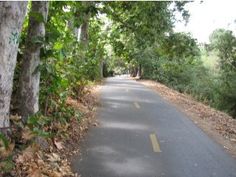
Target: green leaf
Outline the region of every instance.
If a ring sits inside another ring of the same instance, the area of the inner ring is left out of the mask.
[[[0,142],[1,140],[3,144],[5,149],[7,149],[9,146],[9,142],[5,135],[4,134],[0,132]]]
[[[55,42],[54,46],[53,47],[54,50],[61,50],[63,47],[63,43],[59,42]]]

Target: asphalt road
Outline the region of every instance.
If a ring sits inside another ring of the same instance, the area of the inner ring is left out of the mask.
[[[102,105],[98,112],[98,119],[101,125],[90,129],[82,145],[81,155],[74,158],[72,162],[72,168],[83,177],[232,177],[236,177],[236,160],[231,157],[221,146],[217,144],[204,133],[181,112],[176,109],[173,105],[164,100],[155,92],[134,81],[123,76],[119,77],[109,78],[102,89],[101,100]]]

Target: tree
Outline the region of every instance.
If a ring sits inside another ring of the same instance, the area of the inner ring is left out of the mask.
[[[89,21],[91,15],[90,14],[89,7],[91,6],[91,2],[82,2],[83,7],[84,5],[84,10],[81,28],[81,33],[79,37],[80,37],[80,41],[84,44],[83,45],[87,46],[88,41],[89,37],[88,35]]]
[[[26,121],[28,116],[36,113],[39,109],[39,102],[38,104],[39,96],[40,69],[40,50],[44,42],[45,32],[45,24],[47,20],[48,8],[49,2],[45,1],[33,1],[31,9],[29,16],[29,22],[28,31],[27,35],[25,48],[23,56],[23,61],[20,79],[20,90],[21,106],[20,113],[24,121]]]
[[[210,47],[218,52],[218,55],[220,59],[221,67],[224,70],[228,68],[228,67],[236,69],[236,37],[234,36],[232,31],[228,30],[220,29],[216,29],[215,32],[214,30],[210,36]]]
[[[9,112],[11,96],[12,92],[13,78],[18,48],[20,35],[24,18],[26,13],[27,6],[27,2],[0,2],[0,23],[1,21],[0,30],[0,128],[9,128]]]
[[[188,17],[188,13],[183,8],[186,2],[175,2],[175,8],[171,10],[170,5],[173,2],[164,2],[107,2],[103,8],[103,12],[107,14],[110,19],[112,19],[114,25],[113,30],[111,37],[115,36],[116,38],[111,39],[113,42],[114,51],[118,51],[118,56],[128,52],[128,56],[126,53],[126,57],[130,59],[127,60],[136,60],[138,73],[141,75],[142,66],[142,61],[140,57],[145,49],[162,40],[166,33],[171,32],[175,19],[173,14],[176,10],[181,12],[184,18]]]
[[[218,89],[219,95],[220,93],[218,107],[221,109],[225,110],[235,117],[236,117],[236,93],[235,95],[236,85],[235,79],[236,73],[236,37],[234,36],[232,31],[228,30],[220,29],[216,29],[210,36],[210,48],[216,51],[218,55],[220,62],[220,67],[221,69],[219,78],[220,88]]]
[[[159,54],[160,55],[165,56],[170,60],[183,60],[186,58],[199,55],[199,48],[198,48],[196,40],[193,38],[192,38],[190,34],[186,33],[176,32],[178,33],[171,33],[167,36],[164,39],[160,44],[161,44],[158,50]]]

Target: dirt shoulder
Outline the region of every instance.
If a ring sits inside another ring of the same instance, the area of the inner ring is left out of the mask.
[[[171,89],[164,85],[154,81],[148,80],[136,80],[140,83],[158,92],[162,97],[170,102],[176,106],[180,110],[188,115],[188,116],[193,122],[218,143],[224,147],[232,156],[236,158],[236,120],[231,117],[225,113],[214,109],[195,100],[189,95],[180,93],[172,89]]]

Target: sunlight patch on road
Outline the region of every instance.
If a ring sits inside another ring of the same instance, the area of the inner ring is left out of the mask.
[[[154,174],[155,172],[153,167],[152,169],[152,165],[145,159],[141,158],[125,158],[125,160],[122,156],[122,160],[111,160],[106,162],[105,165],[106,169],[112,170],[115,174],[115,176],[150,176]]]
[[[102,122],[102,127],[111,128],[123,129],[132,130],[145,130],[148,128],[145,125],[132,123],[115,122],[104,122],[103,124]]]
[[[95,154],[99,153],[103,155],[111,155],[111,154],[115,155],[116,154],[117,156],[118,152],[113,149],[112,147],[106,146],[95,146],[97,147],[90,148],[89,147],[88,152],[95,153]]]
[[[139,106],[138,102],[134,102],[134,106],[138,109],[140,109],[140,104]]]
[[[159,143],[158,142],[157,136],[153,133],[151,135],[150,133],[150,138],[152,146],[154,152],[161,152]]]

